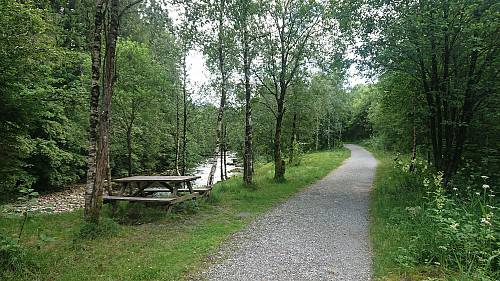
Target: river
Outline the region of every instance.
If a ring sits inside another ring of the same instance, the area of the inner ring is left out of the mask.
[[[208,158],[203,162],[199,164],[193,171],[193,175],[202,177],[195,181],[194,185],[199,187],[207,185],[208,178],[213,162],[213,158]],[[235,153],[228,153],[226,158],[227,160],[227,176],[230,177],[237,174],[241,173],[241,168],[236,165],[237,158]],[[219,156],[217,163],[216,171],[214,177],[214,183],[221,181],[220,158]]]

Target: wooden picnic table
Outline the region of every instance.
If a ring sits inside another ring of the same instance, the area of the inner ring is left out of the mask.
[[[173,204],[194,198],[204,193],[208,194],[209,190],[207,189],[193,189],[192,182],[201,177],[199,176],[134,176],[130,177],[122,178],[111,180],[114,182],[122,184],[117,196],[103,196],[104,203],[115,202],[113,210],[116,210],[119,201],[142,202],[156,202],[168,204],[167,214],[170,214]],[[158,192],[167,192],[171,194],[170,198],[148,197],[148,196]],[[153,188],[152,185],[156,183],[161,184],[161,188]],[[128,193],[124,192],[128,189]]]

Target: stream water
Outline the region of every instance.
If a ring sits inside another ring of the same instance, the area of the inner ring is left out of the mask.
[[[202,177],[195,181],[194,185],[199,187],[207,185],[208,178],[213,162],[213,158],[207,158],[204,162],[200,163],[194,170],[192,174],[196,176],[200,176]],[[241,169],[236,165],[237,158],[235,153],[228,153],[227,158],[226,156],[227,162],[226,166],[227,168],[227,176],[230,177],[234,175],[239,174]],[[214,177],[214,183],[221,181],[221,170],[220,156],[217,163],[217,168]]]

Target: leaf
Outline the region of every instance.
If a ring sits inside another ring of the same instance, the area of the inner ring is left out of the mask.
[[[56,241],[56,238],[52,237],[49,237],[42,233],[41,235],[40,233],[40,239],[43,241],[48,242],[52,242]]]

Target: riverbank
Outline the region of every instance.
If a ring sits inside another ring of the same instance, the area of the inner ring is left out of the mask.
[[[85,184],[80,184],[76,185],[67,187],[60,191],[53,192],[42,194],[36,197],[36,202],[32,202],[27,205],[21,209],[15,208],[16,207],[11,208],[12,212],[29,210],[30,211],[39,211],[42,213],[55,213],[72,212],[80,209],[84,207]],[[15,206],[20,204],[27,203],[22,201],[17,201],[9,205]]]

